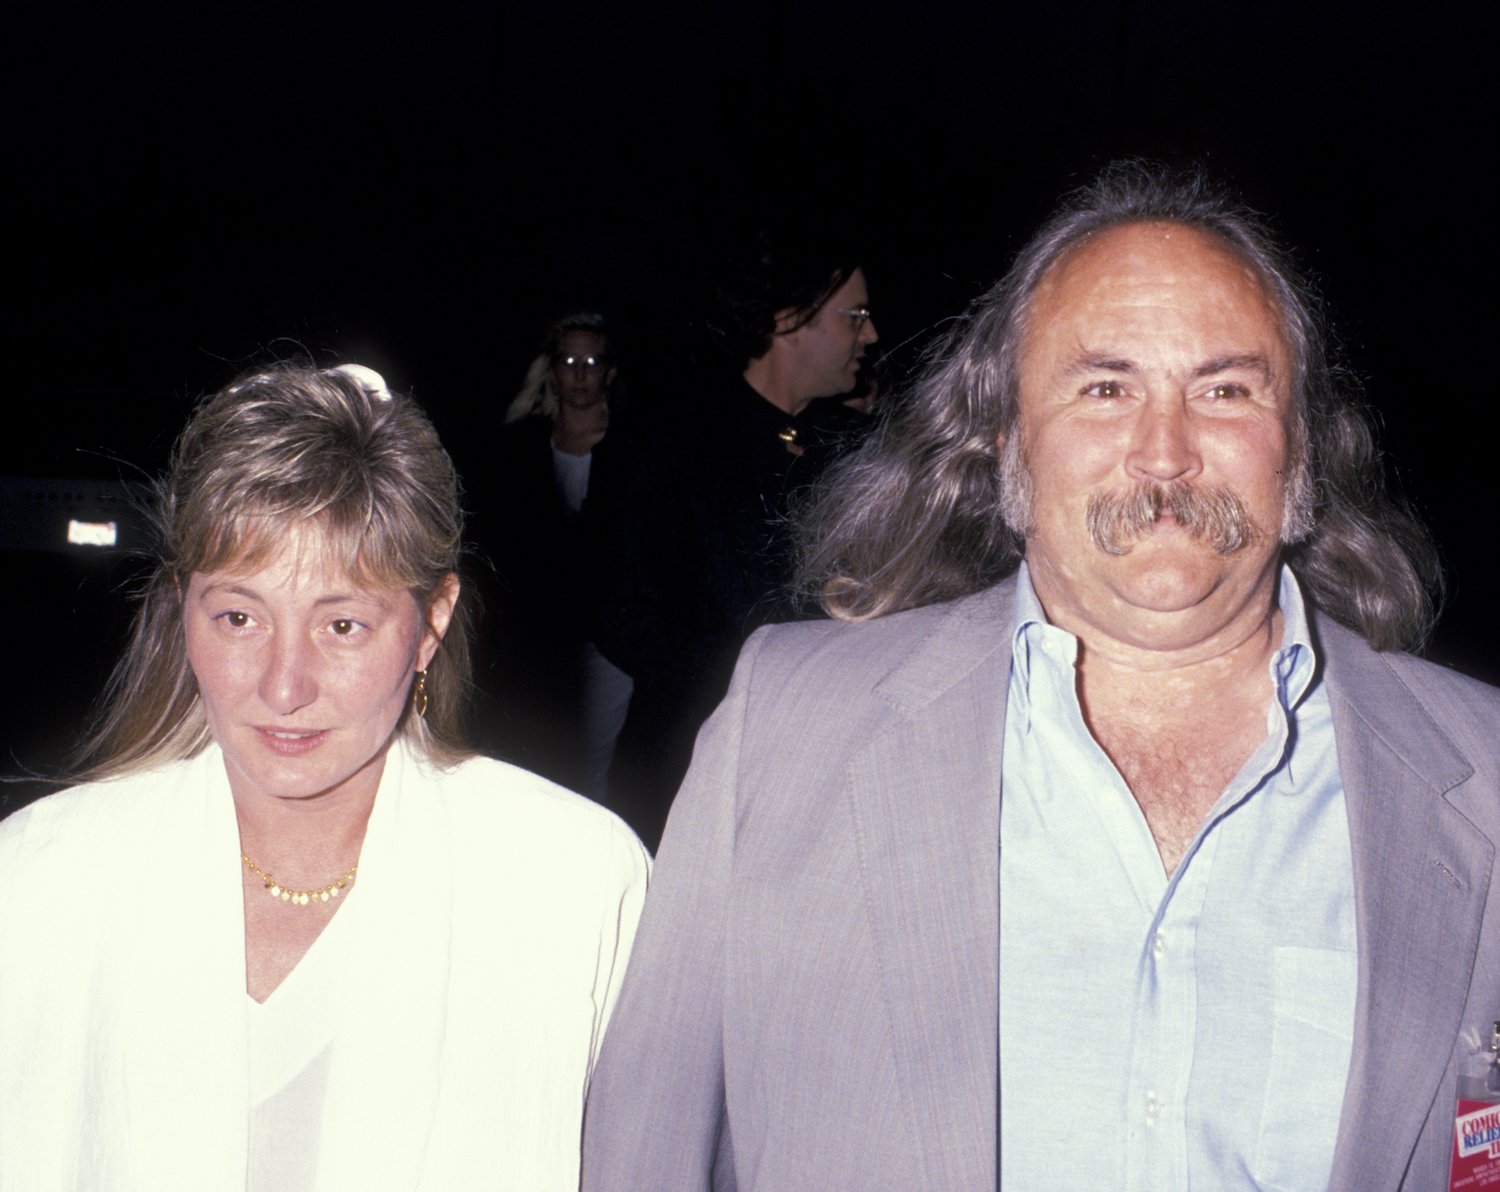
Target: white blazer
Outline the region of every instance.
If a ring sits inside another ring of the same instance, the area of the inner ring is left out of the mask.
[[[629,953],[650,863],[636,838],[609,812],[527,773],[484,758],[436,771],[398,743],[388,757],[360,861],[347,976],[331,1063],[316,1187],[331,1190],[575,1189],[584,1091]],[[0,1188],[22,1192],[229,1192],[246,1186],[248,1109],[244,928],[238,836],[222,756],[215,746],[189,762],[44,798],[0,824]]]

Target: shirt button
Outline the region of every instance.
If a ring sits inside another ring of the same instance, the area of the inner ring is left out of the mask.
[[[1158,958],[1162,957],[1166,950],[1166,941],[1163,933],[1159,931],[1155,933],[1152,944],[1153,955]]]
[[[1148,1124],[1154,1124],[1157,1117],[1160,1111],[1160,1103],[1154,1094],[1148,1094],[1145,1100],[1144,1106],[1146,1119]]]

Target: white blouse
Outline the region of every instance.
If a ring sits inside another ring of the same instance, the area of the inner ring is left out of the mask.
[[[358,915],[358,889],[352,887],[327,925],[293,969],[262,1004],[246,995],[248,1022],[249,1104],[249,1176],[246,1192],[314,1192],[319,1156],[319,1142],[334,1042],[349,987],[350,918]]]

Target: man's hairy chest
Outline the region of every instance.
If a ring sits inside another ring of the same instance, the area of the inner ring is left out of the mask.
[[[1094,726],[1095,735],[1125,781],[1145,817],[1168,875],[1174,872],[1210,810],[1265,736],[1264,718],[1258,713],[1217,725],[1168,728],[1107,720]]]

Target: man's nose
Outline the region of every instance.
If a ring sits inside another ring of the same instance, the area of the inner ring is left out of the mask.
[[[278,715],[290,715],[315,701],[319,690],[316,675],[316,651],[313,644],[299,634],[275,635],[271,643],[258,690],[263,702]]]
[[[1169,399],[1149,399],[1138,414],[1126,461],[1127,470],[1134,480],[1150,479],[1164,484],[1194,478],[1201,470],[1201,458],[1189,413],[1183,400],[1175,396]]]
[[[879,337],[872,317],[863,321],[857,341],[862,344],[872,344],[878,341]]]

